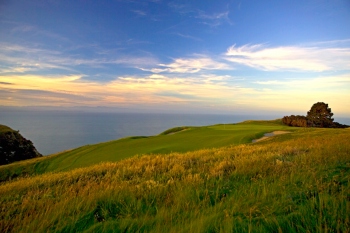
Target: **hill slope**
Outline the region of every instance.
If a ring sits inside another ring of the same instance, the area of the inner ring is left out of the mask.
[[[166,131],[160,135],[149,137],[131,137],[99,144],[85,146],[51,156],[48,156],[43,159],[35,160],[31,162],[14,164],[6,167],[0,167],[0,180],[6,180],[10,177],[16,177],[25,174],[40,174],[47,172],[67,171],[77,168],[89,166],[103,162],[114,162],[140,154],[152,154],[159,153],[164,154],[174,152],[184,152],[193,151],[206,148],[216,148],[224,146],[251,143],[252,139],[259,138],[265,133],[277,130],[288,130],[293,131],[298,129],[282,125],[280,120],[274,121],[249,121],[236,124],[218,125],[199,127],[188,127],[182,131],[177,131],[182,128],[176,128]]]
[[[182,153],[173,153],[166,155],[151,155],[137,156],[114,163],[106,163],[66,172],[50,173],[0,184],[0,232],[194,232],[347,232],[350,226],[350,158],[350,129],[301,129],[291,134],[282,135],[263,142]]]
[[[0,124],[0,135],[1,133],[10,132],[15,131],[10,128],[10,127],[3,125]]]

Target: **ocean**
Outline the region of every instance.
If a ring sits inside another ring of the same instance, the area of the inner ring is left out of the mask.
[[[52,111],[34,111],[25,110],[21,111],[0,111],[0,124],[6,125],[15,130],[19,130],[22,135],[33,142],[38,151],[44,155],[48,155],[89,144],[94,144],[108,141],[130,136],[147,136],[156,135],[170,128],[180,126],[201,126],[219,124],[237,123],[246,120],[270,120],[280,118],[280,116],[227,115],[181,114],[157,114],[135,113],[100,113],[92,112]]]

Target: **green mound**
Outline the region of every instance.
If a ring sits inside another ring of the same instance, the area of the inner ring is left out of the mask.
[[[136,136],[138,137],[130,137],[108,142],[85,146],[54,155],[48,156],[41,160],[37,160],[31,163],[18,163],[11,166],[4,167],[0,167],[0,180],[5,180],[26,174],[40,174],[46,172],[68,171],[77,168],[85,167],[104,162],[113,162],[128,158],[136,155],[147,154],[167,154],[173,152],[188,152],[202,149],[215,148],[231,145],[235,145],[247,143],[251,143],[252,139],[258,138],[269,132],[277,130],[286,130],[293,131],[298,129],[282,125],[280,120],[272,121],[248,121],[236,124],[226,124],[198,127],[179,127],[168,130],[159,135],[150,137]]]
[[[161,133],[160,135],[167,135],[183,131],[184,130],[188,129],[191,127],[187,127],[183,126],[184,127],[175,127],[167,130]]]

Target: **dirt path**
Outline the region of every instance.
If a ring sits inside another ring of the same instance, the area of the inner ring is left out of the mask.
[[[253,139],[252,142],[253,143],[261,141],[266,139],[270,137],[282,134],[291,133],[290,131],[272,131],[274,132],[264,134],[264,136],[258,139]]]

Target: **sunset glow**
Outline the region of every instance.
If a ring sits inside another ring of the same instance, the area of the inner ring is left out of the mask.
[[[149,0],[145,1],[108,1],[101,3],[73,1],[13,1],[0,4],[0,106],[47,106],[60,108],[69,107],[104,107],[117,110],[122,108],[163,112],[214,113],[228,113],[265,111],[286,112],[305,112],[314,102],[325,101],[340,115],[350,116],[350,29],[347,25],[350,20],[350,1],[321,2],[315,6],[312,1],[274,1],[267,3],[257,3],[253,1],[202,1],[198,2]]]

